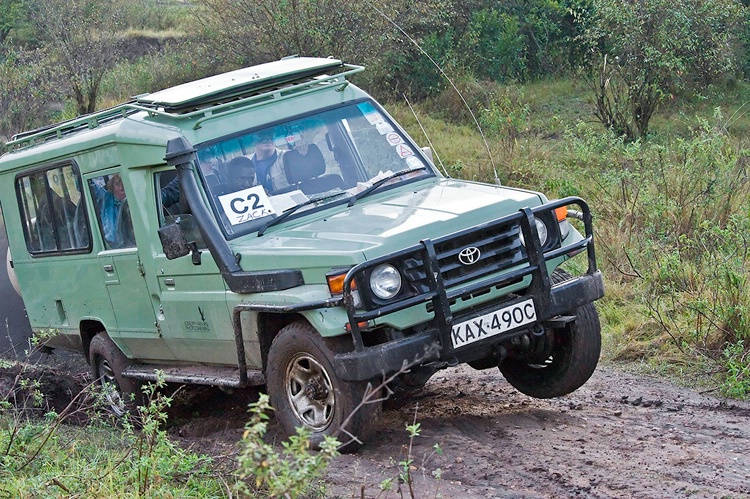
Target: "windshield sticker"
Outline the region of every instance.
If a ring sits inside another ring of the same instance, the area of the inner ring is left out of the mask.
[[[404,144],[400,144],[396,146],[396,151],[401,158],[406,158],[410,156],[413,156],[414,154],[413,150],[408,146]]]
[[[357,106],[362,113],[364,115],[368,113],[376,112],[376,110],[372,103],[368,102],[362,102],[358,104],[357,105]]]
[[[385,121],[383,117],[379,112],[375,111],[367,113],[364,116],[370,124],[374,125],[378,125],[377,124]]]
[[[406,158],[406,163],[409,167],[411,169],[422,168],[420,167],[424,166],[422,162],[418,157],[415,156],[411,156]]]
[[[384,121],[376,124],[376,128],[381,135],[384,135],[394,131],[393,127],[388,123]]]
[[[398,144],[403,144],[404,142],[403,138],[397,133],[393,132],[394,133],[389,133],[385,136],[389,144],[393,146],[400,145]]]
[[[257,186],[220,196],[218,198],[225,213],[228,218],[231,225],[236,225],[269,216],[276,213],[268,198],[267,194],[262,186]]]
[[[300,190],[296,190],[289,192],[280,194],[272,197],[271,202],[276,212],[280,213],[295,206],[308,201],[310,199]]]

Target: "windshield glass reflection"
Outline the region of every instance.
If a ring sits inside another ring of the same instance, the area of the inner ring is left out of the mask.
[[[294,216],[324,204],[350,198],[385,178],[393,176],[383,186],[404,182],[434,174],[418,148],[404,135],[369,100],[251,132],[244,135],[208,145],[198,150],[198,164],[216,217],[228,238],[259,230],[275,218],[300,205]],[[346,195],[331,196],[338,191]],[[404,173],[393,177],[396,172]]]

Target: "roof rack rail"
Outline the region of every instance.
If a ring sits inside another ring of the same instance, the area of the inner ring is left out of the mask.
[[[38,140],[48,140],[52,138],[57,138],[77,132],[83,129],[92,129],[97,127],[102,124],[118,119],[122,118],[139,110],[131,107],[131,101],[110,108],[89,114],[84,115],[58,123],[45,126],[13,135],[5,146],[10,146],[25,143],[31,143]]]
[[[140,95],[125,103],[100,111],[62,122],[13,135],[5,146],[15,146],[56,139],[88,129],[92,129],[109,122],[125,118],[137,112],[145,112],[153,116],[162,116],[174,119],[189,119],[202,116],[193,126],[197,130],[205,121],[214,117],[318,90],[334,84],[348,84],[345,78],[365,69],[361,66],[346,64],[334,59],[310,58],[286,58],[281,60],[218,75],[153,93]]]

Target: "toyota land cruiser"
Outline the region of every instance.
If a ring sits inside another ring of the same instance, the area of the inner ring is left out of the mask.
[[[355,449],[372,432],[384,396],[420,388],[436,371],[465,362],[476,369],[497,369],[517,390],[534,397],[557,397],[576,390],[593,374],[600,352],[600,326],[593,302],[603,296],[603,279],[596,266],[591,211],[581,198],[548,200],[542,193],[445,177],[432,164],[430,151],[421,149],[376,101],[348,79],[364,68],[334,59],[294,57],[214,76],[135,98],[116,107],[11,137],[10,151],[0,158],[0,192],[14,270],[33,330],[55,330],[58,334],[47,345],[81,351],[107,393],[113,410],[121,414],[128,407],[122,394],[137,393],[141,383],[156,379],[158,369],[168,382],[212,385],[227,388],[265,384],[281,428],[291,434],[300,425],[312,430],[315,445],[327,435],[352,436],[348,449]],[[575,277],[558,267],[579,253],[583,263]]]

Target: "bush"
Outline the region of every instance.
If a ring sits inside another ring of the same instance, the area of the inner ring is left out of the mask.
[[[519,20],[515,17],[498,11],[494,9],[484,9],[473,14],[467,33],[462,42],[466,48],[471,48],[472,60],[478,76],[501,82],[516,79],[522,79],[526,76],[527,64],[525,50],[527,38],[521,33],[521,26]]]
[[[628,142],[611,134],[600,134],[583,125],[569,132],[569,162],[579,181],[581,194],[595,210],[599,261],[611,283],[627,283],[635,300],[639,296],[658,328],[643,327],[640,331],[657,336],[662,332],[689,359],[702,363],[708,362],[726,371],[724,390],[739,395],[748,385],[747,371],[741,368],[750,346],[750,247],[747,235],[750,231],[750,217],[746,210],[750,181],[750,153],[726,133],[723,115],[717,110],[712,120],[695,118],[692,136],[672,139],[661,144],[640,141]]]
[[[334,437],[326,436],[320,447],[320,451],[312,451],[310,441],[311,432],[303,427],[297,428],[297,433],[282,443],[283,452],[279,453],[274,447],[263,440],[267,430],[268,411],[271,409],[268,395],[262,394],[257,402],[250,406],[251,418],[246,425],[238,458],[239,463],[237,472],[239,479],[236,489],[243,494],[250,494],[254,491],[261,491],[265,497],[297,497],[315,490],[323,476],[329,464],[340,453],[336,450],[340,444]]]
[[[657,0],[646,2],[633,2],[622,0],[592,0],[592,16],[581,19],[583,26],[581,40],[593,56],[589,66],[584,70],[593,92],[597,109],[596,117],[606,127],[630,140],[647,136],[650,118],[665,98],[679,92],[703,88],[731,74],[737,66],[736,53],[732,49],[737,43],[740,23],[746,14],[743,6],[734,0],[692,0],[677,2],[669,0]]]
[[[53,75],[53,69],[47,62],[46,52],[42,49],[33,51],[10,49],[6,55],[6,59],[0,60],[0,110],[0,142],[7,140],[14,134],[33,128],[46,125],[55,113],[54,102],[61,97],[60,90],[56,84]]]

